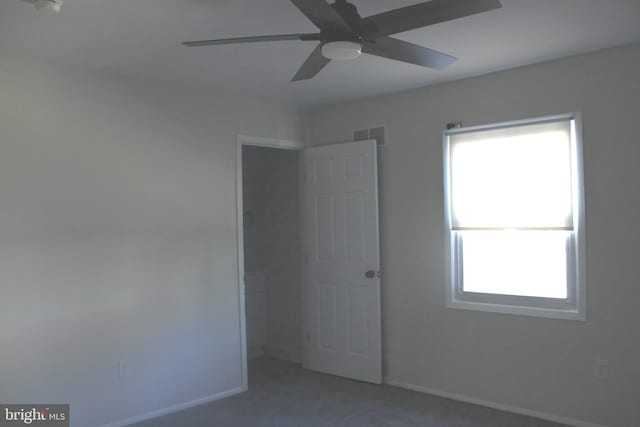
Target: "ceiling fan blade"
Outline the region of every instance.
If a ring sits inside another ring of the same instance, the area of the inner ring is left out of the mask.
[[[345,31],[351,32],[353,30],[345,20],[336,11],[332,6],[328,4],[326,0],[290,0],[300,11],[320,29],[324,29],[333,26]]]
[[[298,71],[292,80],[293,81],[307,80],[312,78],[316,76],[331,60],[323,56],[322,51],[322,45],[318,45]]]
[[[307,34],[296,34],[278,35],[256,36],[208,40],[184,42],[182,44],[189,47],[220,45],[243,43],[265,42],[295,40],[310,41],[317,41],[321,40],[320,34],[309,33]]]
[[[368,36],[374,37],[390,35],[468,16],[500,8],[502,7],[500,0],[433,0],[393,10],[363,18],[363,27],[368,29]]]
[[[404,41],[389,37],[382,37],[377,39],[375,43],[367,43],[363,45],[363,52],[369,54],[399,61],[436,69],[441,69],[445,68],[457,60],[455,57],[430,49]]]

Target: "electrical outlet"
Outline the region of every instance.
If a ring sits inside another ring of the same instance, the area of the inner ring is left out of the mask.
[[[131,364],[129,360],[127,359],[120,359],[118,362],[118,369],[119,377],[122,378],[127,378],[131,376]]]
[[[609,378],[609,360],[602,358],[597,358],[595,364],[594,376],[596,380],[601,381],[607,381]]]

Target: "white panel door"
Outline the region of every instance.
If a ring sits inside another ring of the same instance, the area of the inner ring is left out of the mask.
[[[303,288],[305,332],[304,367],[317,371],[380,384],[382,375],[381,356],[381,320],[380,297],[377,170],[376,141],[362,141],[313,148],[304,150],[304,198],[303,213],[304,235],[304,284]]]

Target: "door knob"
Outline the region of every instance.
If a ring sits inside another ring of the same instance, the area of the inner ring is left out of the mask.
[[[365,277],[371,279],[376,277],[376,272],[373,270],[367,270],[369,271],[365,272]]]

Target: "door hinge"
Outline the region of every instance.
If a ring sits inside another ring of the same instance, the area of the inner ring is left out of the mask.
[[[381,271],[379,270],[367,270],[369,271],[365,272],[365,277],[370,279],[377,278],[375,277],[380,278],[381,276]]]

